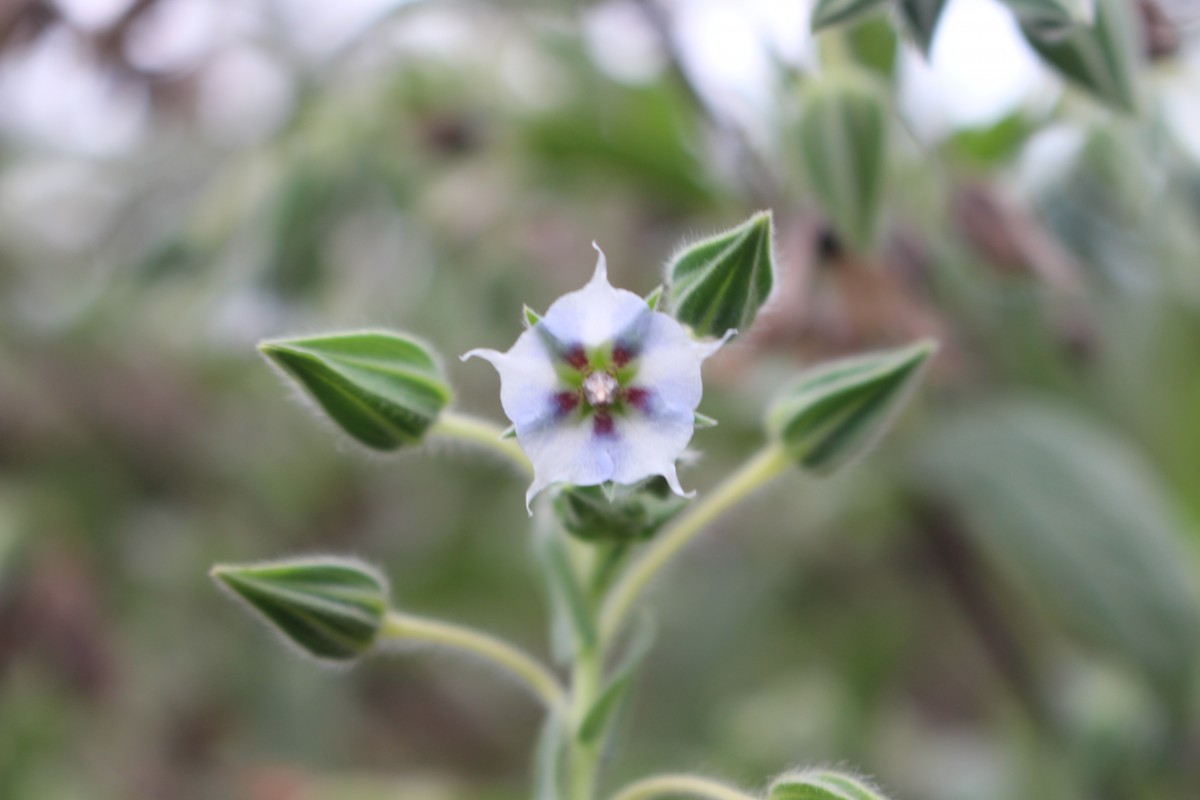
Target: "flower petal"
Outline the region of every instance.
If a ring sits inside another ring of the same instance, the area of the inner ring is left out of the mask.
[[[565,419],[551,421],[522,430],[521,426],[517,427],[517,440],[534,466],[535,476],[527,491],[526,499],[527,511],[534,496],[552,484],[563,483],[580,486],[597,485],[613,479],[613,460],[604,441],[607,437],[597,437],[590,423],[581,423],[575,416]]]
[[[589,347],[605,344],[635,323],[640,316],[652,313],[644,300],[632,292],[616,289],[608,283],[605,255],[596,247],[599,254],[595,272],[588,284],[581,289],[562,296],[551,305],[544,316],[541,323],[553,337],[567,344],[578,344]]]
[[[522,333],[509,351],[503,353],[488,349],[474,349],[463,355],[463,361],[475,356],[486,360],[496,368],[501,380],[501,403],[506,415],[518,430],[538,423],[553,408],[553,397],[560,388],[558,375],[554,367],[554,359],[542,338],[533,328]]]
[[[693,496],[694,492],[686,494],[678,482],[675,463],[690,441],[694,431],[694,417],[691,411],[670,410],[652,401],[650,413],[631,413],[617,420],[613,436],[607,437],[603,444],[611,458],[613,466],[611,480],[621,484],[632,484],[655,475],[662,475],[676,494],[687,497]]]
[[[653,392],[659,403],[673,411],[692,413],[698,406],[702,396],[701,366],[704,360],[716,352],[733,335],[732,331],[716,342],[698,342],[692,339],[683,327],[670,316],[654,312],[643,339],[635,383]]]

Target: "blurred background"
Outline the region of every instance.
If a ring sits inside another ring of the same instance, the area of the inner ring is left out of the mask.
[[[502,678],[436,655],[376,660],[340,674],[299,662],[211,586],[209,564],[309,552],[354,553],[383,565],[403,608],[486,627],[544,653],[543,600],[530,564],[521,477],[476,454],[442,446],[386,459],[365,456],[308,413],[253,352],[259,337],[380,324],[417,333],[443,353],[460,408],[500,419],[495,374],[453,357],[473,346],[507,347],[520,330],[522,302],[540,309],[591,274],[593,238],[606,248],[615,284],[649,293],[677,242],[736,224],[763,206],[776,211],[780,292],[754,329],[709,364],[704,411],[722,422],[694,441],[703,454],[682,478],[703,493],[758,445],[768,398],[806,363],[935,335],[944,348],[914,407],[868,460],[826,482],[790,475],[714,528],[656,588],[661,632],[609,771],[612,784],[653,771],[698,769],[754,788],[788,767],[824,763],[858,767],[902,799],[973,800],[1200,798],[1200,7],[1194,0],[1119,0],[1142,100],[1135,113],[1119,112],[1038,57],[1007,8],[992,0],[949,0],[926,59],[886,13],[813,38],[807,0],[400,2],[396,0],[3,0],[0,4],[0,798],[162,798],[507,800],[525,797],[538,709]],[[878,245],[858,253],[844,244],[797,166],[799,96],[834,70],[868,73],[888,97],[887,177]]]

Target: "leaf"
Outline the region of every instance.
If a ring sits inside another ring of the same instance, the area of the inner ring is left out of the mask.
[[[675,253],[667,267],[667,292],[669,313],[700,337],[720,337],[730,330],[747,331],[772,291],[776,271],[773,240],[773,224],[771,211],[762,211],[734,228],[686,246]]]
[[[401,334],[384,331],[367,330],[306,337],[264,341],[258,346],[261,352],[301,386],[306,392],[344,432],[366,446],[381,450],[392,450],[419,442],[451,398],[451,393],[434,358],[425,346]]]
[[[607,685],[585,716],[577,733],[578,739],[585,744],[593,743],[602,736],[609,727],[611,721],[627,696],[637,671],[652,647],[655,636],[655,627],[648,617],[641,617],[628,647],[620,663],[615,669]]]
[[[818,0],[810,19],[810,28],[814,33],[829,27],[847,22],[885,6],[887,0]]]
[[[1163,686],[1175,686],[1193,672],[1200,650],[1200,616],[1190,554],[1184,548],[1174,509],[1142,458],[1112,433],[1057,406],[1026,400],[976,408],[945,420],[918,451],[916,475],[924,491],[957,511],[966,523],[965,532],[1000,566],[1020,590],[1054,614],[1069,631],[1139,666]]]
[[[296,646],[302,653],[322,661],[351,661],[371,649],[387,613],[389,591],[386,581],[372,567],[352,559],[323,557],[307,559],[294,559],[243,565],[217,565],[209,572],[219,586],[244,603],[288,642]]]
[[[803,373],[772,405],[767,414],[767,428],[802,467],[820,473],[833,472],[870,447],[884,432],[918,381],[928,360],[937,350],[933,341],[923,341],[903,348],[843,359],[817,366]]]
[[[1094,97],[1118,110],[1133,114],[1138,110],[1139,27],[1126,0],[1095,0],[1095,18],[1090,26],[1080,26],[1063,35],[1058,30],[1048,35],[1034,24],[1026,23],[1021,27],[1026,38],[1040,56],[1071,82],[1091,93]]]
[[[928,58],[931,52],[938,25],[945,7],[947,0],[899,0],[899,11],[907,29],[924,56]]]
[[[862,80],[826,80],[810,88],[803,102],[799,127],[799,153],[812,193],[831,219],[832,225],[839,235],[860,250],[870,249],[874,236],[879,215],[886,169],[886,117],[884,103],[872,85]]]
[[[876,787],[860,777],[832,770],[814,769],[785,774],[772,783],[769,793],[769,800],[887,800],[886,796]]]

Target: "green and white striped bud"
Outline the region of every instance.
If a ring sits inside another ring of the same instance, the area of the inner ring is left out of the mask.
[[[814,769],[788,773],[775,780],[770,787],[768,800],[887,800],[886,796],[874,785],[860,777],[832,770]]]
[[[1078,26],[1065,31],[1056,28],[1046,29],[1035,21],[1023,23],[1022,29],[1026,38],[1040,56],[1067,79],[1109,106],[1128,113],[1135,113],[1139,105],[1138,69],[1140,43],[1138,37],[1139,27],[1127,0],[1095,0],[1094,17],[1090,25]]]
[[[767,428],[802,468],[823,474],[832,473],[868,449],[882,435],[917,383],[929,358],[937,350],[934,341],[923,341],[903,348],[838,360],[809,369],[774,402],[767,415]]]
[[[699,337],[720,337],[732,330],[744,333],[749,329],[759,310],[767,301],[774,286],[775,268],[772,213],[763,210],[732,229],[683,247],[672,258],[667,268],[667,312]]]
[[[270,340],[260,343],[259,350],[301,388],[347,434],[369,448],[388,451],[419,443],[451,399],[451,391],[434,356],[426,346],[402,334],[387,331],[365,330],[306,337]]]
[[[219,586],[245,605],[286,641],[304,654],[323,662],[343,663],[356,660],[373,647],[388,611],[389,589],[386,580],[373,568],[357,560],[332,557],[315,557],[240,565],[217,565],[209,572]]]
[[[877,229],[886,174],[887,114],[883,100],[873,84],[863,78],[838,78],[826,80],[808,89],[802,105],[798,131],[800,156],[810,191],[827,215],[839,236],[860,251],[870,249]]]

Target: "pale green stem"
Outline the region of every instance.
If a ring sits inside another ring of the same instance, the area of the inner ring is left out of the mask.
[[[668,796],[688,795],[715,800],[759,800],[755,796],[715,781],[690,775],[663,775],[642,780],[628,786],[615,796],[612,800],[650,800],[657,797]]]
[[[603,675],[603,651],[597,646],[582,651],[577,654],[572,677],[572,703],[570,721],[572,731],[579,731],[587,715],[602,691]],[[576,736],[572,736],[569,756],[567,800],[593,800],[601,752],[601,742],[582,743]]]
[[[638,597],[666,564],[711,523],[726,511],[787,468],[792,460],[777,442],[765,446],[715,490],[690,506],[658,537],[652,542],[639,560],[621,577],[610,593],[601,617],[601,641],[610,642],[619,634],[628,615]]]
[[[471,653],[517,677],[533,691],[553,713],[564,713],[567,709],[566,694],[558,680],[549,670],[535,659],[514,646],[494,636],[467,627],[394,611],[388,611],[380,635],[382,643],[402,644],[410,641],[443,646]]]
[[[533,476],[533,466],[515,439],[502,437],[504,429],[491,421],[448,410],[442,412],[428,433],[432,435],[454,439],[486,448],[509,461],[531,477]]]

